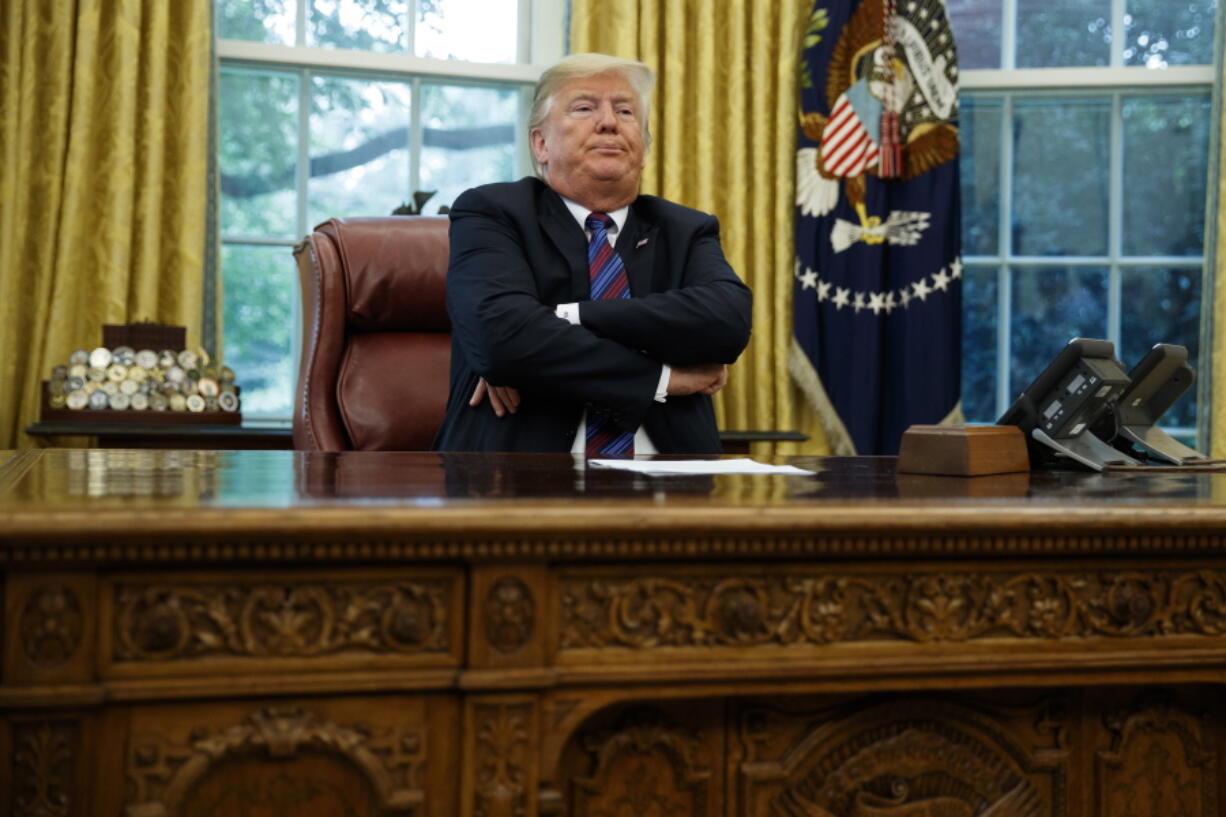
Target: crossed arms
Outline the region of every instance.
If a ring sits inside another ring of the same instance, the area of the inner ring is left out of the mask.
[[[652,199],[646,209],[659,209],[666,226],[661,229],[651,277],[653,291],[628,299],[579,302],[579,325],[557,317],[554,305],[574,301],[572,271],[531,214],[517,213],[486,198],[479,188],[460,196],[452,210],[452,262],[448,280],[448,303],[456,340],[472,370],[487,383],[504,388],[491,390],[496,409],[509,410],[519,405],[516,390],[546,391],[558,397],[609,412],[624,426],[640,424],[654,396],[663,364],[672,367],[669,394],[713,393],[725,383],[726,364],[736,360],[749,338],[751,294],[724,260],[715,218]],[[571,251],[582,253],[582,232],[575,226]]]

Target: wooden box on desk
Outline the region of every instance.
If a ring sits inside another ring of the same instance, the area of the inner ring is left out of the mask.
[[[975,476],[1023,472],[1031,470],[1025,439],[1020,429],[1015,426],[959,426],[913,425],[903,434],[898,461],[898,472],[909,473],[960,476]]]

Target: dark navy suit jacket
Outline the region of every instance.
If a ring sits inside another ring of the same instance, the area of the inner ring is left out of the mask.
[[[638,196],[614,245],[626,267],[632,298],[590,301],[586,235],[559,196],[536,178],[486,185],[463,192],[450,211],[450,263],[447,280],[447,304],[453,332],[449,399],[445,419],[433,446],[440,451],[570,451],[583,410],[606,413],[622,430],[633,431],[642,424],[661,453],[719,453],[720,447],[711,400],[705,395],[671,396],[663,404],[654,400],[662,362],[673,366],[733,362],[749,342],[752,295],[726,261],[719,243],[718,222],[713,216],[651,196]],[[480,376],[492,384],[517,387],[522,401],[517,413],[498,418],[486,401],[474,408],[467,405]],[[579,302],[579,326],[555,316],[556,304]]]

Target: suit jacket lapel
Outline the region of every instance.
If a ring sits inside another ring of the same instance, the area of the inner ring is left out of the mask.
[[[566,260],[570,275],[572,298],[576,301],[588,300],[590,296],[590,286],[587,259],[587,246],[584,233],[558,194],[545,187],[540,193],[538,210],[543,230]]]
[[[631,294],[635,297],[641,297],[652,292],[653,264],[658,226],[645,221],[636,214],[636,209],[632,204],[622,232],[615,244],[615,248],[621,257],[626,270]]]

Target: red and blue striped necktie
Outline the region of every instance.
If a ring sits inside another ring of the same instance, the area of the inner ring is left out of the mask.
[[[614,225],[613,219],[605,213],[590,213],[584,224],[591,232],[588,254],[590,281],[590,299],[595,300],[613,298],[630,298],[630,292],[624,264],[608,239],[608,229]],[[621,431],[604,415],[590,410],[587,417],[585,453],[589,457],[613,455],[634,457],[634,433]]]

